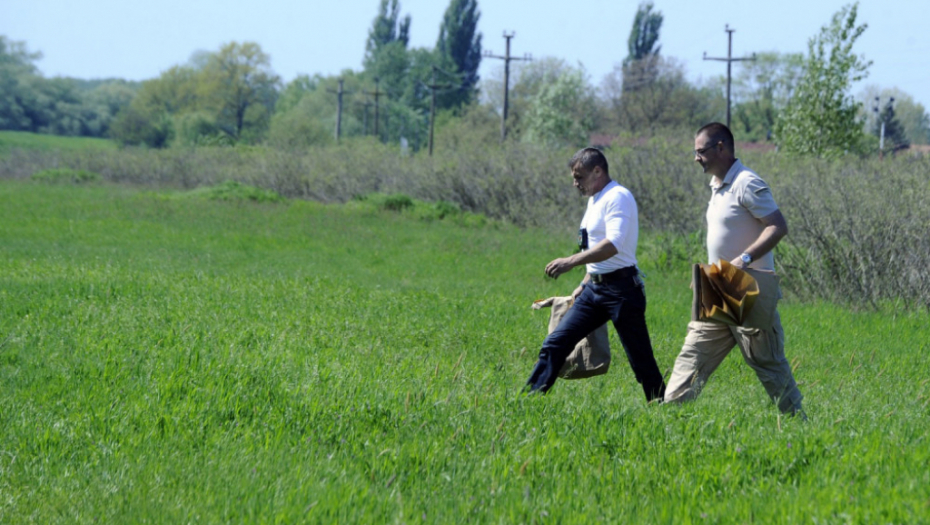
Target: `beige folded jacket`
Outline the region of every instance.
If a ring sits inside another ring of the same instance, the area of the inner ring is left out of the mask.
[[[610,365],[610,348],[606,322],[579,342],[567,358],[558,376],[564,379],[579,379],[591,377],[607,373]],[[533,302],[533,309],[552,307],[548,329],[549,333],[553,332],[573,304],[572,297],[553,297]]]

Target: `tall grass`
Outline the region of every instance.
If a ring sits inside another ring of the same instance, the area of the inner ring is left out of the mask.
[[[569,232],[577,221],[584,204],[572,188],[565,163],[574,151],[543,149],[520,143],[493,147],[466,141],[438,150],[435,158],[420,154],[405,157],[395,148],[369,141],[350,141],[339,146],[295,152],[261,148],[220,148],[54,152],[17,149],[0,157],[0,177],[25,178],[44,169],[67,168],[98,173],[106,180],[159,187],[192,188],[232,180],[274,191],[280,195],[330,203],[345,202],[371,193],[404,194],[414,198],[452,203],[463,209],[523,227],[546,227]],[[930,307],[930,273],[921,270],[930,266],[930,238],[924,234],[930,219],[930,157],[910,156],[879,161],[848,158],[838,161],[789,159],[775,154],[747,152],[742,160],[769,182],[788,220],[791,234],[779,249],[779,260],[787,288],[800,297],[827,299],[865,307],[898,304],[903,307]],[[669,264],[682,264],[700,257],[704,210],[709,194],[707,179],[693,162],[690,140],[657,138],[636,147],[617,148],[608,152],[614,177],[633,191],[639,204],[643,228],[686,243],[673,242],[656,255]]]
[[[697,402],[681,406],[646,406],[613,333],[614,365],[605,377],[558,384],[546,398],[517,396],[546,330],[546,314],[529,309],[533,299],[570,292],[580,273],[551,281],[541,276],[545,262],[571,248],[572,236],[496,223],[482,229],[430,220],[363,200],[339,207],[300,201],[213,200],[111,186],[69,186],[4,181],[0,183],[0,496],[1,523],[410,523],[922,523],[930,516],[928,345],[926,315],[853,312],[827,304],[787,304],[782,308],[788,348],[811,422],[781,419],[751,371],[735,355],[724,362]],[[688,272],[646,261],[649,326],[661,368],[668,371],[681,345],[689,309]],[[658,238],[644,233],[643,251],[657,251]]]

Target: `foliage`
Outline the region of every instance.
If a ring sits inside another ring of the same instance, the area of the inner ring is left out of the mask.
[[[493,108],[486,104],[473,103],[456,111],[441,111],[437,113],[435,133],[435,148],[439,156],[446,150],[456,151],[466,149],[498,148],[500,141],[500,115],[495,112]]]
[[[769,52],[757,53],[755,60],[740,62],[732,84],[733,102],[733,132],[744,141],[757,141],[770,140],[777,119],[782,110],[787,106],[804,71],[804,58],[802,54]]]
[[[517,62],[511,66],[508,121],[508,137],[520,138],[526,126],[525,121],[531,110],[534,101],[546,86],[555,83],[557,79],[566,74],[571,74],[579,69],[559,58],[551,57],[544,57],[527,62]],[[482,79],[481,92],[486,104],[501,114],[503,110],[503,65],[493,71],[490,78]]]
[[[51,184],[60,184],[64,183],[83,184],[95,182],[99,182],[102,178],[99,174],[83,170],[76,170],[65,168],[47,169],[36,172],[30,177],[33,181]]]
[[[28,51],[25,43],[11,41],[0,35],[0,129],[15,130],[70,136],[102,137],[107,135],[113,118],[134,96],[135,86],[131,83],[120,80],[83,81],[69,78],[43,78],[34,63],[42,54]]]
[[[279,202],[284,199],[276,192],[260,188],[232,180],[227,180],[217,184],[192,190],[186,193],[178,195],[182,198],[194,198],[215,201],[245,201],[260,202],[264,203],[269,202]]]
[[[403,139],[408,141],[416,150],[426,145],[430,102],[430,91],[426,85],[433,83],[434,67],[449,66],[442,62],[442,57],[433,50],[422,48],[407,49],[399,42],[394,42],[385,46],[370,60],[366,63],[365,76],[369,79],[379,79],[378,89],[381,93],[378,133],[380,140],[397,144]],[[374,92],[374,85],[369,81],[367,91],[369,95]],[[373,130],[373,123],[369,129]]]
[[[216,111],[216,124],[235,140],[243,139],[243,132],[248,129],[256,140],[264,129],[273,110],[280,79],[271,69],[269,56],[263,52],[258,44],[251,42],[238,43],[232,42],[225,45],[216,53],[210,55],[203,73],[204,77],[202,89],[206,90],[206,98],[210,107]]]
[[[925,519],[928,489],[927,402],[926,315],[854,312],[828,304],[801,305],[787,299],[780,306],[792,367],[806,397],[807,423],[780,417],[738,354],[722,362],[700,400],[681,406],[647,406],[614,335],[615,364],[604,378],[561,382],[544,398],[516,394],[532,366],[549,317],[528,307],[534,299],[569,293],[580,274],[549,281],[541,276],[544,264],[570,247],[573,235],[532,229],[469,228],[392,213],[300,202],[249,205],[233,202],[185,202],[118,187],[45,187],[7,182],[0,183],[0,245],[0,389],[3,495],[0,523],[180,523],[184,522],[381,523],[747,523],[762,520],[774,523],[920,523]],[[666,370],[679,352],[690,300],[687,266],[665,271],[646,265],[649,326],[659,365]]]
[[[350,209],[374,209],[380,211],[396,212],[425,222],[444,221],[465,227],[485,227],[490,225],[499,226],[499,224],[489,220],[482,214],[463,212],[459,205],[448,201],[426,202],[418,199],[414,199],[402,193],[394,194],[387,194],[373,193],[365,195],[358,196],[348,203]]]
[[[631,31],[628,40],[628,54],[624,61],[624,65],[659,55],[661,47],[656,45],[663,20],[663,14],[659,11],[653,12],[653,2],[645,1],[638,6]]]
[[[815,297],[850,303],[855,306],[876,308],[890,302],[908,309],[918,307],[930,309],[930,280],[925,269],[930,259],[930,242],[925,234],[926,224],[930,224],[930,207],[926,174],[930,172],[930,157],[901,156],[880,162],[875,158],[865,161],[842,162],[814,161],[805,165],[806,176],[795,177],[784,187],[782,205],[790,212],[791,244],[780,255],[786,279],[804,285],[794,285],[795,292],[806,298]]]
[[[864,143],[861,123],[858,119],[859,104],[847,93],[851,85],[865,78],[871,61],[867,62],[851,51],[855,42],[867,28],[867,24],[856,25],[858,3],[844,7],[833,16],[829,25],[823,27],[820,33],[809,41],[809,51],[805,63],[805,71],[791,100],[776,122],[775,138],[781,149],[788,154],[833,157],[847,153],[864,153]]]
[[[135,105],[131,105],[122,110],[117,116],[111,126],[110,136],[119,143],[123,145],[143,145],[154,148],[164,148],[168,146],[174,135],[174,128],[170,115],[166,112],[151,108],[139,108]]]
[[[601,88],[606,104],[605,118],[608,126],[638,135],[653,135],[657,130],[682,127],[696,129],[707,122],[718,120],[717,116],[725,111],[725,101],[717,89],[692,85],[686,80],[683,66],[673,59],[658,56],[654,56],[624,65],[618,65],[604,81]]]
[[[553,82],[545,85],[531,103],[531,107],[527,115],[524,140],[552,147],[572,146],[577,147],[587,145],[589,133],[596,127],[597,111],[594,94],[586,80],[584,70],[579,68],[560,76]]]
[[[171,146],[190,147],[214,144],[225,139],[226,143],[232,144],[232,140],[219,128],[211,114],[198,111],[180,114],[172,119],[172,127],[174,131]]]
[[[122,144],[143,144],[153,147],[166,147],[171,143],[174,133],[169,122],[174,119],[184,126],[183,134],[178,137],[177,145],[223,142],[218,136],[221,131],[233,142],[256,142],[261,139],[268,125],[277,96],[279,80],[270,68],[270,59],[257,44],[232,42],[222,46],[217,52],[195,54],[189,65],[171,67],[156,78],[143,83],[138,94],[120,114],[110,136]]]
[[[479,80],[478,69],[482,58],[481,34],[477,29],[480,14],[476,0],[451,0],[444,14],[436,47],[437,53],[447,62],[453,65],[458,87],[440,98],[439,108],[458,108],[471,102],[476,97],[476,86]]]
[[[137,111],[164,112],[172,115],[204,109],[207,105],[204,91],[201,87],[203,69],[194,67],[190,65],[176,65],[163,72],[156,78],[143,82],[136,97],[132,102],[132,107]]]
[[[411,21],[410,14],[400,20],[400,8],[398,0],[380,0],[378,13],[372,23],[366,43],[365,64],[367,70],[369,61],[374,59],[384,48],[396,43],[400,47],[406,50],[409,40],[409,32]]]

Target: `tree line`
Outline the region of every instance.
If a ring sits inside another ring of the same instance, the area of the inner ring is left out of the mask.
[[[122,144],[159,148],[260,143],[284,149],[323,146],[336,141],[336,119],[340,119],[339,136],[408,144],[414,150],[426,146],[432,103],[437,111],[436,126],[473,134],[485,142],[496,140],[504,93],[502,73],[482,80],[478,73],[483,53],[477,0],[450,0],[432,49],[409,46],[411,15],[402,15],[399,0],[380,0],[367,37],[362,67],[332,76],[302,75],[285,84],[272,68],[270,56],[255,42],[230,42],[214,52],[195,52],[187,63],[174,66],[153,79],[139,82],[42,77],[35,63],[42,55],[28,50],[26,44],[0,36],[0,129],[110,138]],[[930,120],[924,107],[899,90],[868,87],[858,99],[850,95],[852,84],[866,78],[870,63],[852,49],[868,25],[857,23],[857,3],[841,8],[809,43],[807,54],[758,53],[756,61],[740,62],[733,82],[732,127],[741,140],[773,142],[787,152],[825,156],[876,151],[883,123],[886,150],[930,142]],[[698,84],[687,81],[682,63],[659,52],[663,14],[649,1],[637,7],[625,55],[599,85],[593,84],[583,66],[550,57],[517,64],[510,83],[508,137],[549,146],[587,145],[593,136],[647,136],[669,128],[696,128],[726,114],[723,78]],[[885,100],[879,109],[872,99]]]

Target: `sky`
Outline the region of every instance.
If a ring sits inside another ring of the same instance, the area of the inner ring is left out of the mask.
[[[45,77],[151,79],[172,66],[186,63],[195,51],[215,51],[230,41],[256,41],[271,58],[272,69],[286,82],[302,74],[335,75],[346,69],[361,70],[367,33],[377,12],[379,0],[160,0],[156,2],[132,0],[0,0],[0,34],[43,54],[37,65]],[[725,62],[705,61],[702,57],[726,57],[727,50],[726,24],[733,28],[733,57],[768,51],[807,53],[807,43],[846,2],[815,0],[733,0],[726,2],[671,0],[654,0],[655,8],[665,16],[660,35],[661,54],[681,61],[691,81],[705,81],[726,73]],[[574,65],[581,63],[596,87],[627,54],[627,40],[639,0],[496,0],[478,0],[483,49],[501,56],[505,50],[504,32],[514,32],[512,55],[560,58]],[[858,96],[866,85],[901,89],[930,109],[930,3],[925,0],[861,0],[857,22],[869,25],[853,49],[872,63],[868,78],[850,92]],[[447,0],[400,0],[401,15],[412,15],[410,47],[434,47]],[[484,59],[479,74],[489,78],[502,67],[502,60]]]

